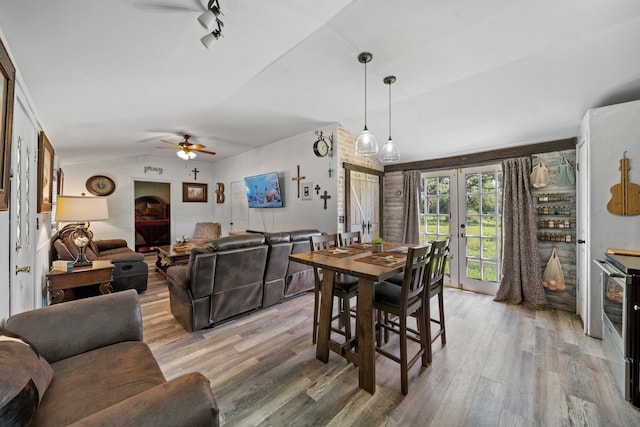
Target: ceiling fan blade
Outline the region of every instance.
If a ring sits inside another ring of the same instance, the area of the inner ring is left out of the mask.
[[[165,143],[170,144],[178,148],[182,148],[179,144],[169,141],[166,140],[162,140],[160,141]]]
[[[141,10],[149,10],[163,12],[201,12],[204,7],[200,4],[199,8],[181,5],[175,3],[163,2],[138,2],[134,3],[135,7]]]
[[[190,147],[190,149],[195,150],[201,149],[206,147],[205,146],[201,144],[192,144]]]
[[[216,155],[216,153],[211,151],[204,150],[198,149],[194,149],[191,151],[195,151],[201,153],[213,155]]]

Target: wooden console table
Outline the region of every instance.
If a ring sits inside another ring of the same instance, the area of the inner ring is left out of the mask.
[[[57,271],[52,271],[47,274],[48,291],[51,297],[51,304],[61,303],[64,300],[65,290],[92,285],[99,285],[100,294],[106,294],[114,292],[111,284],[114,265],[110,263],[105,263],[98,266],[78,267],[69,272]]]

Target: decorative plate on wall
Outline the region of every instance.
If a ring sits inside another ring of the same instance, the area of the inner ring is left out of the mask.
[[[115,190],[116,186],[114,181],[110,178],[106,176],[100,175],[95,175],[86,180],[86,187],[89,192],[94,195],[99,196],[106,196],[112,194]]]

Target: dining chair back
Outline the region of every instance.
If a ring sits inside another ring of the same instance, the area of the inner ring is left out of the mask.
[[[427,304],[427,323],[428,335],[430,339],[428,351],[429,363],[432,361],[432,343],[436,341],[440,336],[442,347],[446,345],[445,315],[444,312],[444,280],[450,241],[446,239],[443,240],[431,242],[431,250],[429,274],[424,281],[428,284],[428,290],[429,300],[436,295],[438,299],[438,310],[439,312],[437,320],[431,317],[430,304]],[[433,333],[431,326],[432,323],[439,325],[439,329]]]
[[[354,231],[352,232],[343,232],[339,234],[340,247],[341,246],[348,246],[355,243],[360,243],[362,242],[361,235],[360,231]]]
[[[400,364],[401,370],[401,392],[406,395],[408,391],[408,371],[420,358],[424,367],[428,366],[428,338],[425,312],[428,301],[426,289],[427,283],[424,279],[424,275],[429,275],[429,262],[430,246],[426,245],[414,247],[408,249],[402,284],[401,286],[387,281],[378,282],[374,286],[374,307],[377,311],[376,334],[377,352]],[[392,353],[382,347],[382,330],[393,332],[399,335],[399,355]],[[408,355],[408,340],[414,341],[420,345],[418,350],[409,360]],[[417,321],[417,330],[408,326],[407,319],[415,314]]]
[[[333,291],[333,296],[339,298],[339,305],[338,314],[332,317],[332,321],[338,319],[339,321],[337,329],[331,326],[331,330],[345,336],[345,344],[352,340],[351,323],[351,308],[350,299],[357,296],[358,282],[358,278],[344,274],[335,273],[333,278],[334,282]],[[315,345],[317,338],[318,323],[320,300],[320,288],[323,278],[321,269],[314,268],[314,276],[315,280],[314,297],[313,333],[312,341]],[[335,248],[339,247],[339,238],[337,234],[330,234],[326,235],[310,236],[310,247],[312,251]],[[332,313],[333,311],[333,297],[332,299]]]

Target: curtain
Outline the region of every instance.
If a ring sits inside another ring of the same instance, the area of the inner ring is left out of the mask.
[[[539,259],[536,229],[536,214],[534,210],[530,183],[531,161],[529,157],[503,160],[502,164],[504,185],[503,191],[502,234],[502,246],[503,250],[502,265],[502,277],[495,301],[503,301],[514,304],[524,304],[537,309],[543,308],[547,303],[542,283],[540,257]]]
[[[403,228],[403,242],[417,245],[420,243],[419,228],[419,209],[421,172],[416,170],[412,170],[403,172],[403,205],[405,209],[405,214]]]

